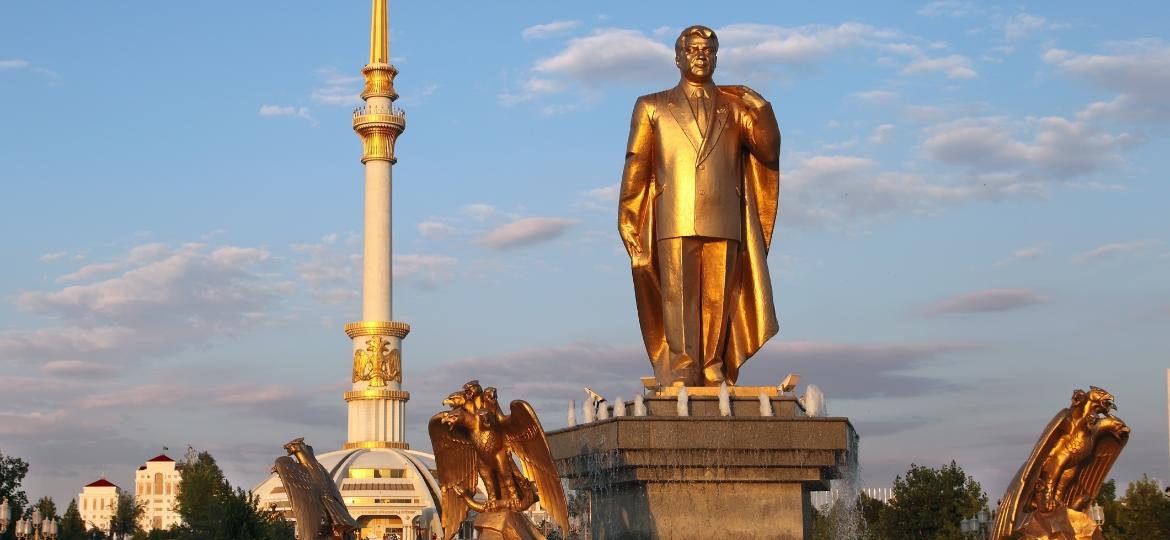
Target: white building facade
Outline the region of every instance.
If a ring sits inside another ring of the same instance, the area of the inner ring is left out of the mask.
[[[118,498],[122,491],[118,486],[103,478],[84,486],[78,497],[78,506],[81,517],[87,529],[99,529],[108,534],[111,522],[117,507]]]
[[[135,500],[145,508],[139,526],[146,531],[168,529],[182,522],[177,511],[177,499],[180,483],[180,474],[173,459],[165,455],[159,455],[149,460],[137,470],[135,477]]]

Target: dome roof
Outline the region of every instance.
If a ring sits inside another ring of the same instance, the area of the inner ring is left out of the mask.
[[[361,521],[362,516],[399,516],[406,522],[426,508],[438,508],[439,485],[434,477],[435,461],[431,454],[410,450],[378,448],[335,451],[317,455],[317,459],[328,472],[341,493],[345,503],[353,517]],[[287,512],[291,510],[284,487],[276,475],[272,474],[252,491],[260,498],[260,507],[272,507]]]

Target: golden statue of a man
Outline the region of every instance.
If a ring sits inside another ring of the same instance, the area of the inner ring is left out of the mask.
[[[675,43],[676,62],[682,78],[674,88],[638,98],[633,112],[621,187],[618,230],[630,256],[641,331],[659,385],[715,386],[735,383],[741,365],[778,331],[766,258],[775,222],[778,201],[780,133],[771,105],[756,92],[744,86],[716,86],[711,79],[716,66],[718,39],[712,29],[696,25],[683,30]]]

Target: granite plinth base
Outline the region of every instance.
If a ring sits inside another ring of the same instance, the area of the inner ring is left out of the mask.
[[[810,491],[829,490],[829,483],[856,459],[857,435],[846,418],[808,418],[793,397],[773,395],[770,399],[775,416],[760,416],[759,397],[749,397],[751,391],[744,390],[730,401],[734,416],[720,417],[717,396],[692,396],[687,416],[677,416],[676,399],[655,395],[645,400],[650,417],[623,416],[549,432],[547,436],[554,460],[570,487],[590,494],[590,525],[593,540],[642,539],[704,539],[723,536],[740,539],[805,540],[812,538]]]

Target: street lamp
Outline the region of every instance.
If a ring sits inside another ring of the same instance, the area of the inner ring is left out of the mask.
[[[11,519],[11,513],[12,509],[10,507],[7,498],[0,500],[0,534],[7,531],[8,525]]]
[[[1090,518],[1099,525],[1103,525],[1105,518],[1103,508],[1098,504],[1095,501],[1088,509],[1087,513]]]
[[[38,508],[34,510],[30,518],[18,520],[15,524],[15,534],[18,539],[23,540],[52,540],[57,537],[58,529],[58,522],[52,519],[43,519]]]
[[[992,516],[986,509],[982,509],[970,518],[961,520],[960,525],[960,531],[964,538],[983,540],[989,538],[990,528]]]

